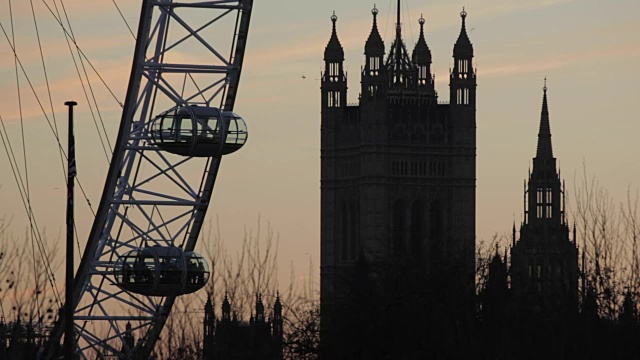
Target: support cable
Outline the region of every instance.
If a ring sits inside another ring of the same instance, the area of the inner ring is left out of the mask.
[[[39,30],[33,4],[33,0],[30,0],[32,15],[34,22],[34,26],[36,33],[43,70],[48,95],[49,99],[50,110],[52,115],[54,127],[55,131],[54,132],[57,137],[59,136],[59,132],[52,99],[50,85],[48,78],[48,75],[41,42]],[[63,154],[60,148],[58,150],[60,157],[61,167],[64,181],[66,181],[66,173]]]
[[[45,5],[58,24],[59,24],[65,34],[71,38],[71,40],[77,49],[78,51],[87,62],[96,75],[101,81],[108,91],[114,100],[118,103],[121,108],[125,105],[118,99],[111,89],[88,58],[80,48],[78,44],[76,43],[74,38],[70,36],[67,30],[62,22],[47,3],[45,0],[42,0],[44,5]],[[56,1],[54,0],[54,5]]]
[[[9,138],[2,118],[0,115],[0,123],[1,127],[0,132],[0,137],[3,143],[12,171],[15,180],[27,215],[31,217],[33,216],[33,212],[27,202],[26,198],[24,181],[22,179]],[[37,243],[47,275],[47,277],[54,292],[55,298],[59,305],[61,305],[59,291],[55,283],[55,276],[49,260],[44,255],[45,250],[35,218],[33,218],[34,228],[32,230],[32,234],[36,239]]]
[[[76,59],[74,55],[70,40],[76,45],[76,49],[78,49],[73,32],[70,26],[69,20],[65,9],[62,0],[60,0],[63,10],[69,31],[64,31],[65,37],[69,51],[73,60],[74,66],[84,93],[85,101],[86,99],[94,123],[97,131],[106,161],[109,163],[109,153],[106,148],[102,133],[100,131],[89,95],[86,88],[89,87],[89,92],[93,93],[88,77],[85,70],[87,85],[85,85],[85,81],[82,75]],[[60,19],[62,19],[62,16],[55,1],[54,1],[54,5]],[[78,57],[82,65],[82,57],[78,53]],[[100,120],[102,123],[102,119],[100,116]],[[105,135],[106,137],[106,130]]]
[[[136,37],[134,33],[128,23],[122,12],[119,7],[115,1],[116,0],[112,0],[112,1],[121,17],[129,31],[135,41],[137,41]]]
[[[386,36],[388,28],[389,22],[389,21],[391,14],[392,0],[389,0],[389,4],[387,14],[387,19],[385,24],[384,37],[383,37],[386,41]]]
[[[408,0],[405,0],[404,2],[406,10],[406,13],[405,11],[406,16],[403,15],[403,18],[405,18],[405,22],[409,24],[409,32],[411,39],[411,44],[415,45],[414,35],[413,33],[412,26],[409,9]],[[408,52],[406,56],[410,56]]]
[[[38,318],[40,318],[39,299],[39,295],[37,287],[38,281],[38,276],[36,271],[36,266],[34,240],[34,223],[33,212],[31,204],[30,189],[28,170],[28,160],[26,148],[26,141],[24,129],[24,118],[23,114],[21,90],[19,77],[17,53],[14,50],[14,65],[16,80],[16,86],[18,101],[22,147],[25,177],[23,185],[26,198],[26,203],[28,207],[27,213],[29,222],[30,233],[33,256],[34,274],[33,272],[34,279],[35,295],[34,299],[35,301]],[[9,0],[9,9],[13,49],[17,48],[12,7],[12,2]]]
[[[85,62],[82,57],[79,50],[79,46],[76,46],[76,51],[78,51],[78,57],[82,66],[83,72],[93,100],[104,135],[106,141],[109,149],[113,148],[112,147],[104,123],[93,89],[89,76],[86,69]],[[70,32],[72,36],[74,36],[70,21],[63,3],[61,0],[61,4],[63,9],[68,26]],[[100,136],[100,130],[96,122],[96,128]],[[92,115],[95,124],[95,117],[92,110]],[[107,155],[107,162],[109,162],[109,158]],[[74,39],[74,45],[75,43],[75,38]]]
[[[67,156],[65,151],[55,130],[47,114],[39,97],[36,92],[34,87],[16,52],[1,21],[0,23],[0,28],[9,44],[15,55],[21,70],[26,79],[35,98],[42,112],[44,117],[48,124],[51,131],[52,131],[57,143],[58,147],[63,154],[66,161]],[[77,179],[79,188],[80,188],[84,198],[86,200],[91,212],[95,217],[95,212],[87,195],[83,187],[78,178]]]

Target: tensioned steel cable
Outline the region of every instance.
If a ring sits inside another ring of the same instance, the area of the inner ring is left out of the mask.
[[[103,133],[109,149],[112,148],[102,117],[93,89],[90,79],[87,73],[83,58],[82,58],[78,52],[78,57],[82,66],[86,81],[93,99],[93,103],[96,108],[97,113],[100,121]],[[75,36],[73,32],[72,26],[62,0],[60,0],[61,4],[69,30],[75,41]],[[98,129],[96,122],[96,128],[100,135],[100,129]],[[109,163],[109,159],[107,155],[107,160]],[[79,50],[77,46],[76,45],[76,49]],[[93,115],[93,109],[92,111],[92,117]],[[95,122],[95,116],[94,118],[94,124]]]
[[[403,19],[405,19],[405,23],[408,23],[409,25],[409,32],[411,39],[412,43],[411,44],[415,45],[415,42],[413,34],[412,26],[411,22],[409,9],[408,0],[405,0],[404,2],[406,10],[406,13],[405,11],[406,16],[403,15]],[[408,56],[410,55],[408,54],[407,54]]]
[[[16,52],[14,50],[14,65],[16,80],[16,86],[18,101],[18,107],[20,122],[20,126],[25,177],[24,181],[26,201],[28,208],[27,215],[28,215],[31,243],[32,247],[34,272],[33,272],[35,292],[35,301],[37,305],[39,302],[39,296],[37,287],[38,277],[36,270],[36,262],[34,240],[34,222],[31,201],[29,180],[28,163],[28,158],[26,148],[26,140],[24,130],[24,119],[22,105],[22,100]],[[12,4],[11,0],[9,0],[9,11],[13,49],[17,48],[17,42],[16,44]],[[36,307],[38,318],[40,318],[40,310],[38,305]]]
[[[52,131],[58,147],[63,154],[65,160],[67,159],[67,155],[61,142],[45,110],[32,82],[13,47],[6,31],[1,21],[0,22],[0,29],[4,33],[5,38],[16,55],[17,60],[21,70],[37,102],[39,107],[42,112],[44,117],[48,124],[51,131]],[[86,200],[91,212],[95,217],[95,213],[83,187],[78,177],[76,177],[76,180],[85,200]]]
[[[79,46],[75,41],[73,37],[70,36],[67,30],[62,22],[58,16],[54,12],[46,1],[42,0],[44,5],[45,5],[58,24],[62,29],[65,34],[71,38],[71,40],[81,56],[85,59],[91,68],[101,81],[112,97],[119,105],[120,107],[124,106],[122,102],[118,99],[111,89],[99,73],[93,64],[84,53]]]
[[[77,74],[93,121],[95,125],[106,162],[109,163],[109,152],[106,147],[104,139],[97,122],[93,106],[96,104],[92,104],[87,90],[87,86],[90,88],[90,82],[88,78],[89,77],[83,78],[79,66],[72,49],[71,42],[77,45],[73,31],[70,26],[70,22],[65,9],[62,0],[60,0],[66,20],[66,26],[68,26],[69,31],[64,31],[66,42]],[[53,3],[59,19],[63,18],[55,0]],[[79,60],[82,64],[82,57],[78,55]],[[66,30],[65,24],[60,25]],[[102,119],[100,116],[100,120],[102,123]],[[85,85],[86,80],[88,85]],[[91,88],[89,92],[92,92]],[[108,148],[111,148],[110,144]]]
[[[26,199],[24,183],[21,176],[15,156],[2,118],[0,115],[0,136],[12,170],[13,175],[17,185],[24,208],[28,215],[33,215],[32,209],[28,205]],[[43,261],[49,282],[54,292],[55,298],[59,305],[62,303],[59,292],[55,283],[55,277],[50,263],[44,255],[44,245],[41,238],[36,219],[34,217],[33,223],[35,235],[40,253]]]
[[[49,97],[49,101],[50,109],[53,120],[54,127],[56,136],[59,136],[59,132],[53,104],[47,70],[46,69],[46,64],[44,58],[44,53],[42,47],[39,30],[36,18],[35,10],[33,4],[33,0],[30,0],[32,15],[34,22],[34,26],[38,43],[40,55],[47,91]],[[61,168],[63,177],[66,181],[66,174],[65,169],[64,158],[62,153],[59,148],[58,151],[60,156]]]
[[[129,31],[135,42],[136,38],[136,37],[134,33],[128,23],[122,12],[119,7],[115,1],[116,0],[112,0],[112,1],[121,17]]]
[[[15,50],[15,48],[9,37],[5,28],[0,21],[0,28],[2,31],[14,54],[17,64],[25,77],[30,88],[33,93],[40,108],[50,128],[53,133],[59,148],[66,158],[62,145],[53,125],[48,117],[40,99],[36,92],[34,87]],[[49,262],[43,254],[44,252],[44,246],[38,229],[37,222],[35,222],[33,232],[43,259],[46,268],[51,271],[49,276],[49,280],[55,292],[56,298],[59,302],[59,292],[53,281],[55,278]],[[33,212],[27,204],[26,197],[24,190],[26,188],[18,169],[15,170],[18,172],[16,179],[27,214],[33,216]],[[96,216],[94,211],[83,187],[78,178],[78,184],[84,197],[87,202],[92,213]],[[9,140],[8,134],[2,120],[3,131],[4,130],[7,143]],[[13,155],[13,156],[16,167],[18,162],[15,162],[15,155]],[[5,149],[9,157],[9,149]],[[9,148],[12,149],[9,142]],[[5,142],[5,147],[8,145]],[[3,137],[3,143],[5,140]]]

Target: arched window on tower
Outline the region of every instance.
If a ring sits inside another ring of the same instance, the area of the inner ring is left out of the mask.
[[[470,92],[468,88],[458,88],[456,92],[457,97],[456,100],[456,104],[461,105],[469,105],[470,101]]]
[[[421,65],[419,66],[418,67],[418,81],[419,85],[426,85],[428,82],[428,77],[427,66],[425,65]]]
[[[423,208],[422,204],[419,199],[412,204],[411,211],[411,246],[412,256],[417,260],[421,260],[423,256],[424,248],[424,240],[423,231],[424,227],[423,220]]]
[[[374,98],[376,94],[377,90],[377,85],[369,85],[368,87],[368,91],[369,97]]]
[[[543,263],[542,258],[538,257],[537,259],[536,257],[536,270],[535,268],[536,274],[535,273],[536,283],[536,289],[539,293],[542,289],[543,275],[544,277],[543,270]]]
[[[552,188],[548,187],[547,189],[546,187],[546,214],[545,214],[547,218],[552,218],[553,212],[553,195]]]
[[[328,94],[328,98],[327,96],[328,101],[327,106],[330,108],[336,108],[341,106],[341,96],[340,91],[329,91]]]
[[[379,75],[380,65],[380,58],[376,56],[372,56],[368,58],[369,75],[371,76],[375,76]]]
[[[459,59],[458,62],[458,77],[461,79],[466,79],[469,71],[469,61],[465,59]]]
[[[544,212],[545,208],[544,207],[545,193],[544,188],[539,187],[541,188],[537,188],[536,197],[536,218],[540,219],[544,218]]]
[[[346,201],[343,201],[342,206],[341,216],[342,230],[342,234],[340,244],[340,259],[343,261],[347,260],[348,253],[349,231],[348,210]]]
[[[354,200],[351,205],[351,227],[350,246],[349,260],[355,260],[357,256],[359,242],[360,230],[360,207],[359,200]]]
[[[331,82],[337,82],[339,81],[340,69],[340,64],[336,62],[332,62],[330,63],[329,64],[329,78]]]
[[[404,205],[402,200],[398,200],[393,204],[392,215],[392,250],[394,255],[399,256],[404,253],[404,226],[405,222],[404,217]]]
[[[442,214],[442,206],[440,200],[435,200],[430,203],[429,209],[429,236],[430,256],[434,259],[439,259],[442,255],[443,240],[442,237],[443,233]]]

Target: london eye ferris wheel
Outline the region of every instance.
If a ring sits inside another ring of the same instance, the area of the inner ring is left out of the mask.
[[[143,0],[141,9],[131,72],[117,137],[99,205],[74,281],[73,293],[74,327],[77,355],[86,359],[95,357],[148,359],[177,297],[201,289],[209,278],[208,264],[194,249],[210,202],[222,156],[237,151],[246,142],[248,135],[245,121],[233,111],[241,73],[253,0]],[[62,339],[65,319],[62,315],[52,330],[49,342],[42,352],[42,358],[53,358]]]

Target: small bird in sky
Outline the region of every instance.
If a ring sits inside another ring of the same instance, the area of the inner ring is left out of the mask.
[[[304,75],[301,76],[302,79],[306,79],[306,76]]]

